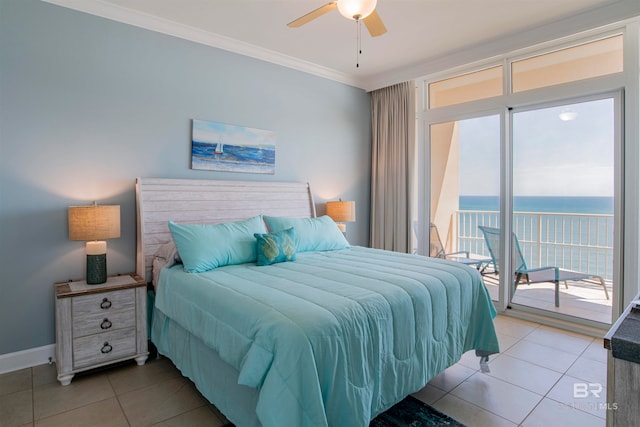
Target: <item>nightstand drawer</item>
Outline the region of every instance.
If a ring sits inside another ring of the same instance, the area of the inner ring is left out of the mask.
[[[135,309],[135,289],[126,289],[117,291],[92,294],[75,297],[72,301],[72,307],[74,322],[78,320],[83,321],[82,317],[88,315],[111,312],[128,309]]]
[[[136,354],[136,332],[135,328],[129,328],[73,339],[73,351],[74,369],[100,364],[112,360]]]
[[[110,309],[104,313],[88,314],[84,314],[81,316],[74,316],[73,329],[73,338],[77,338],[89,335],[112,331],[120,329],[129,328],[135,326],[136,322],[135,311],[134,306],[129,309],[111,312]]]

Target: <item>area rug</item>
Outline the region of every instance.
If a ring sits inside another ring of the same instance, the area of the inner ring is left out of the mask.
[[[452,418],[440,412],[428,405],[409,395],[403,400],[375,418],[370,424],[370,427],[441,427],[445,426],[460,427],[466,427]],[[223,427],[235,427],[230,423],[223,425]]]
[[[464,427],[464,425],[415,398],[410,395],[403,400],[375,418],[370,424],[370,427],[418,427],[447,426]]]

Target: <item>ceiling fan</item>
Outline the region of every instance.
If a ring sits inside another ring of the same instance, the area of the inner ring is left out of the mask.
[[[336,0],[328,3],[287,24],[290,27],[299,27],[337,8],[341,15],[347,18],[358,22],[363,21],[371,36],[376,37],[386,33],[386,28],[375,9],[378,0]]]

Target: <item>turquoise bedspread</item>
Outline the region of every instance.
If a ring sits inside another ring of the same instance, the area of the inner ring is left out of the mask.
[[[155,303],[156,308],[217,351],[222,359],[240,372],[239,383],[260,389],[256,413],[263,426],[367,426],[370,420],[409,394],[420,389],[434,376],[457,361],[466,350],[476,349],[489,354],[499,352],[493,321],[495,311],[479,273],[472,268],[454,262],[359,247],[336,251],[299,253],[297,261],[259,267],[251,264],[227,266],[199,274],[185,273],[180,265],[164,269],[160,276]]]

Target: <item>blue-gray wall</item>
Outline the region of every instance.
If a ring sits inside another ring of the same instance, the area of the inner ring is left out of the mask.
[[[35,0],[0,0],[0,355],[55,343],[53,282],[84,277],[84,243],[68,240],[67,206],[92,202],[121,205],[122,237],[108,242],[108,274],[135,271],[135,204],[134,183],[136,176],[208,179],[308,181],[314,190],[319,215],[325,211],[323,201],[340,197],[357,201],[357,222],[348,225],[348,238],[353,244],[368,245],[370,169],[370,95],[359,89],[199,44],[99,18]],[[253,175],[190,170],[190,131],[193,118],[271,130],[277,134],[276,175]]]

